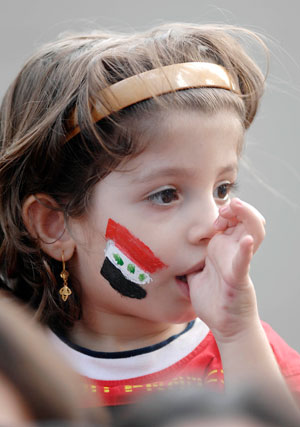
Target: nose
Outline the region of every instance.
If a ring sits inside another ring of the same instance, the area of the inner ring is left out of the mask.
[[[206,243],[216,234],[216,230],[213,225],[219,214],[219,210],[217,205],[212,196],[205,202],[197,203],[197,206],[194,206],[187,234],[189,243],[195,245],[202,243]]]

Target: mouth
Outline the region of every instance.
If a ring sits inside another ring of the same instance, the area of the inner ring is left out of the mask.
[[[185,275],[178,275],[180,276],[176,276],[176,279],[187,284],[188,283],[187,280],[187,276]]]
[[[192,267],[183,274],[175,276],[177,277],[175,278],[181,281],[181,282],[188,283],[187,276],[188,278],[188,275],[196,273],[199,273],[203,271],[205,267],[205,260],[203,260],[201,261]]]
[[[205,260],[203,260],[195,265],[184,273],[176,276],[176,280],[182,290],[185,295],[189,297],[189,290],[188,279],[188,275],[195,273],[200,273],[205,267]]]

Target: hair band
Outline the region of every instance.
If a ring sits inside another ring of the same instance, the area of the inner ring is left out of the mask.
[[[218,88],[225,89],[236,93],[240,93],[238,86],[235,84],[232,78],[224,67],[213,63],[199,62],[189,62],[185,63],[174,64],[146,71],[120,81],[102,90],[101,95],[102,99],[105,100],[105,104],[97,105],[93,106],[91,110],[93,121],[95,123],[113,113],[132,105],[145,100],[168,93],[185,89],[205,87]],[[76,107],[70,118],[71,130],[67,136],[66,141],[68,141],[80,132],[80,128],[78,124]]]

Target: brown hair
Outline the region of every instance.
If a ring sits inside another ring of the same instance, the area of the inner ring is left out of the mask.
[[[236,111],[245,129],[249,127],[255,115],[264,84],[264,78],[258,67],[246,53],[240,42],[241,37],[251,38],[264,46],[262,41],[253,33],[236,27],[181,24],[167,24],[146,32],[131,35],[96,32],[80,35],[71,35],[45,46],[27,62],[5,95],[0,112],[1,157],[0,162],[0,211],[1,237],[0,260],[1,285],[38,310],[38,318],[55,329],[69,328],[81,316],[80,295],[80,286],[74,278],[70,277],[73,293],[65,304],[59,299],[57,280],[62,266],[41,251],[38,240],[33,239],[26,229],[22,220],[22,204],[30,194],[45,193],[53,197],[67,218],[81,216],[86,211],[94,184],[116,167],[121,160],[129,156],[137,155],[143,148],[138,142],[137,133],[141,131],[140,123],[160,109],[196,109],[211,113],[227,107]],[[92,120],[90,107],[99,101],[105,103],[100,90],[123,79],[160,66],[193,61],[213,62],[224,66],[239,86],[242,95],[220,89],[189,89],[168,94],[133,105],[94,124]],[[69,117],[76,106],[81,133],[65,143],[69,128]]]

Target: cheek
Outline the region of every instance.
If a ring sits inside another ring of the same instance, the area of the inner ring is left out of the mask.
[[[105,259],[100,272],[104,278],[108,281],[113,288],[122,295],[132,298],[141,299],[145,298],[147,294],[145,288],[152,280],[151,274],[167,266],[157,257],[153,253],[150,248],[146,245],[123,226],[110,219],[108,220],[105,237],[107,241],[105,253]]]

